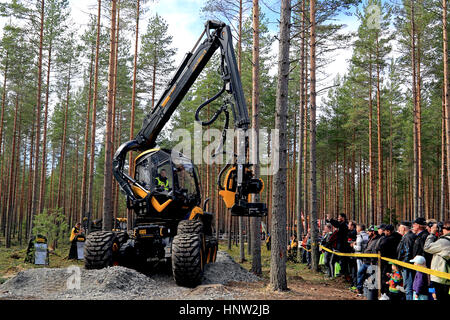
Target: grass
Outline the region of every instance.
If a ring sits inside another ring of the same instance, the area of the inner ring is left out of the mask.
[[[83,261],[68,260],[67,258],[70,246],[69,243],[60,244],[54,252],[50,253],[49,260],[50,262],[48,266],[42,266],[24,262],[25,256],[26,256],[27,244],[23,244],[20,247],[19,243],[13,243],[10,248],[5,248],[4,243],[4,239],[0,238],[0,285],[11,277],[21,271],[32,268],[41,268],[45,267],[56,268],[64,268],[73,265],[83,266]]]

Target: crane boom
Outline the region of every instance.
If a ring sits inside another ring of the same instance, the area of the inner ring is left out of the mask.
[[[124,166],[127,153],[131,151],[143,151],[155,147],[157,138],[165,125],[169,120],[187,93],[217,49],[221,49],[221,75],[224,83],[223,88],[218,94],[204,103],[197,109],[196,116],[197,121],[202,107],[219,97],[225,91],[231,94],[235,103],[231,103],[235,129],[240,129],[245,132],[249,129],[250,122],[233,46],[231,28],[222,22],[208,20],[205,25],[205,29],[192,50],[186,55],[155,106],[149,114],[145,117],[142,127],[134,139],[121,145],[115,153],[113,161],[113,173],[120,186],[130,200],[135,201],[136,197],[129,183],[139,186],[138,182],[124,172]],[[247,163],[237,163],[235,176],[236,182],[236,202],[232,211],[237,215],[248,215],[250,210],[255,215],[259,215],[259,211],[264,211],[264,205],[247,205],[247,198],[249,193],[257,193],[261,187],[258,183],[259,179],[253,179],[248,173],[251,165]],[[228,111],[222,108],[218,110],[211,120],[201,124],[208,125],[215,121],[220,113],[224,111],[227,117],[226,126],[228,125]],[[248,159],[248,138],[245,134],[243,140],[239,142],[244,144],[244,154],[241,159]],[[219,178],[219,189],[224,189],[220,183],[220,176],[222,176],[223,169]],[[205,33],[207,37],[200,43]]]

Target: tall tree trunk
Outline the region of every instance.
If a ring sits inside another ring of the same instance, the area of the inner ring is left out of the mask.
[[[33,227],[33,219],[36,214],[39,207],[38,199],[39,181],[39,158],[40,136],[41,109],[41,97],[42,75],[42,61],[43,41],[44,19],[44,0],[41,0],[40,27],[40,41],[39,45],[38,66],[38,80],[36,104],[36,114],[35,155],[35,163],[33,177],[33,185],[32,200],[30,226],[30,233]],[[30,234],[27,236],[31,236],[31,232]]]
[[[259,179],[260,172],[259,163],[259,107],[260,101],[259,92],[260,88],[259,83],[259,68],[260,64],[259,59],[259,0],[253,0],[253,37],[252,60],[252,124],[253,134],[252,150],[255,178]],[[261,275],[262,271],[261,262],[261,238],[260,234],[261,218],[257,217],[250,218],[252,223],[251,225],[252,229],[250,233],[252,237],[252,266],[251,270],[254,274]],[[255,203],[260,201],[260,194],[251,196]]]
[[[86,214],[86,209],[87,187],[87,183],[88,153],[89,137],[90,117],[90,113],[92,97],[92,87],[94,56],[94,45],[92,48],[90,65],[89,74],[89,79],[88,100],[86,108],[86,116],[85,131],[84,140],[83,159],[82,172],[81,193],[80,210],[79,214],[80,222]]]
[[[117,111],[116,105],[117,97],[117,88],[118,66],[118,49],[120,26],[120,0],[118,0],[117,5],[117,18],[115,40],[114,70],[113,95],[112,110],[111,133],[111,154],[113,154],[113,150],[117,148],[115,141],[116,133]],[[111,174],[112,201],[112,210],[114,219],[117,218],[117,208],[115,204],[118,196],[118,185]],[[120,141],[120,139],[117,140]]]
[[[4,121],[4,113],[6,105],[6,93],[7,85],[8,63],[8,50],[5,55],[5,65],[4,74],[3,85],[2,100],[0,122],[0,152],[4,155],[3,148],[2,150],[3,145],[3,141]],[[0,194],[2,194],[1,190],[2,186],[1,182],[0,184]]]
[[[416,54],[416,50],[415,33],[416,35],[414,0],[411,0],[410,3],[411,37],[411,57],[412,79],[413,103],[414,104],[413,119],[414,126],[413,129],[413,150],[414,152],[413,169],[413,219],[417,218],[419,213],[418,211],[419,185],[418,179],[419,177],[418,173],[417,132],[417,85],[416,83],[417,79]]]
[[[310,206],[311,213],[310,218],[311,246],[311,269],[315,271],[319,271],[319,251],[318,238],[317,213],[317,188],[316,165],[316,0],[310,0],[310,21],[311,25],[310,34],[310,169],[311,183]]]
[[[289,62],[291,1],[287,0],[281,2],[281,10],[280,27],[278,73],[276,101],[276,113],[275,128],[279,130],[279,170],[275,174],[273,178],[273,199],[271,237],[272,246],[271,251],[271,259],[270,282],[273,290],[280,291],[287,289],[286,270],[286,176],[286,152],[287,132],[286,128],[287,120],[288,92],[289,70],[290,60]]]
[[[44,128],[43,134],[42,157],[42,162],[40,182],[39,208],[39,212],[43,212],[42,211],[44,207],[45,197],[45,184],[47,169],[47,148],[46,150],[47,144],[47,133],[48,111],[49,98],[50,78],[51,67],[52,49],[52,38],[50,38],[48,53],[47,76],[47,84],[45,100],[45,106],[44,117],[43,130]],[[52,32],[50,30],[50,37],[52,37],[51,34]]]
[[[110,44],[109,66],[108,85],[108,99],[106,115],[105,151],[104,177],[103,200],[103,230],[108,231],[112,230],[113,207],[112,206],[112,155],[113,139],[112,134],[113,110],[114,88],[115,67],[116,23],[116,18],[117,0],[111,0],[111,21]]]
[[[71,71],[71,62],[69,65],[69,71],[67,83],[65,108],[64,119],[63,133],[61,145],[60,166],[60,175],[58,188],[57,207],[60,208],[65,207],[65,199],[66,195],[63,189],[65,188],[65,173],[64,173],[66,146],[67,133],[68,119],[68,109],[70,97],[70,93]]]
[[[140,6],[140,0],[137,0],[136,5],[137,5],[136,14],[136,18],[135,41],[135,48],[133,70],[132,97],[131,110],[130,136],[130,140],[134,138],[134,128],[135,116],[136,94],[136,89],[137,67],[138,50],[139,36],[139,28]],[[133,209],[127,209],[127,230],[131,230],[133,223]],[[134,168],[133,155],[130,151],[129,158],[129,170],[128,174],[133,177]]]
[[[374,197],[375,199],[374,176],[374,161],[373,157],[372,134],[372,130],[373,132],[372,125],[373,116],[372,99],[372,58],[370,55],[369,72],[369,168],[369,172],[370,196],[369,194],[370,202],[370,214],[369,221],[371,225],[380,222],[375,220],[375,204]]]
[[[300,244],[303,233],[302,214],[303,202],[302,193],[303,185],[302,181],[303,159],[303,142],[305,107],[305,90],[304,86],[305,82],[305,34],[305,4],[306,0],[302,0],[302,12],[301,31],[300,50],[300,86],[299,90],[300,94],[299,114],[300,120],[299,133],[298,161],[297,170],[297,186],[296,195],[297,209],[296,213],[297,221],[297,238]],[[297,261],[301,262],[301,250],[300,246],[297,246]]]
[[[379,35],[377,30],[376,43],[376,47],[377,53],[376,51],[377,67],[377,130],[378,152],[378,196],[377,221],[383,221],[384,210],[383,193],[383,159],[382,152],[381,129],[381,96],[380,79],[379,46]]]
[[[445,127],[446,149],[447,178],[447,186],[446,203],[450,205],[450,172],[449,168],[450,160],[450,108],[449,85],[448,57],[448,44],[447,21],[447,0],[442,0],[443,8],[443,55],[444,77],[444,85],[443,83],[444,91],[444,98],[443,100],[445,112],[445,121],[446,129]],[[445,203],[444,199],[441,200]]]
[[[1,177],[3,177],[4,170],[5,156],[3,140],[4,122],[4,113],[6,105],[6,93],[7,83],[6,85],[8,70],[8,50],[5,55],[5,64],[3,84],[2,101],[1,108],[2,108],[1,112],[0,121],[0,152],[2,156],[1,159]],[[5,208],[6,207],[4,203],[1,199],[1,195],[6,194],[3,190],[4,185],[2,179],[0,179],[0,200],[2,205],[1,208]],[[6,216],[4,212],[1,219],[1,230],[3,234],[5,234],[6,222]],[[5,210],[1,209],[2,213]]]
[[[16,136],[17,120],[19,105],[19,98],[16,93],[15,105],[14,124],[13,128],[12,145],[10,168],[9,177],[9,182],[8,184],[9,188],[8,192],[7,209],[6,240],[5,238],[6,249],[11,247],[11,238],[12,224],[14,208],[14,203],[15,203],[13,194],[14,190],[14,181],[13,181],[15,174],[14,168],[15,166],[16,142]]]
[[[32,225],[31,221],[32,217],[31,213],[32,199],[32,195],[33,169],[34,149],[33,145],[35,130],[35,121],[32,121],[32,126],[30,142],[30,150],[29,169],[28,180],[27,209],[26,230],[26,237],[29,238],[31,234],[31,229]]]
[[[420,38],[420,32],[417,32],[417,76],[416,87],[417,85],[416,94],[417,118],[417,157],[418,191],[418,216],[423,216],[424,210],[424,185],[423,170],[422,159],[421,128],[422,128],[421,121],[421,61]]]
[[[99,58],[100,36],[101,28],[100,30],[101,10],[101,0],[98,0],[97,26],[96,49],[95,64],[94,87],[92,107],[92,127],[91,134],[90,157],[89,171],[88,194],[88,206],[87,211],[93,221],[93,194],[94,170],[95,148],[96,124],[96,115],[98,90]]]

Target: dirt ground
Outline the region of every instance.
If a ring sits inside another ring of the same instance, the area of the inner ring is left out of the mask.
[[[261,281],[254,283],[249,283],[235,282],[229,283],[226,287],[229,291],[239,299],[260,300],[367,300],[363,297],[359,297],[348,289],[345,284],[335,280],[329,284],[317,284],[304,280],[299,277],[299,279],[292,279],[288,281],[288,291],[282,292],[275,292],[268,287],[269,281]]]
[[[220,246],[223,253],[217,264],[209,268],[202,285],[192,289],[177,287],[172,277],[163,275],[144,279],[134,272],[123,270],[93,274],[83,271],[87,284],[91,283],[91,279],[100,279],[99,284],[83,288],[79,293],[67,291],[60,288],[48,299],[95,299],[162,299],[253,300],[365,300],[365,297],[359,297],[349,290],[349,284],[342,279],[326,279],[324,274],[312,272],[303,264],[287,262],[287,274],[288,290],[283,292],[275,292],[269,288],[270,266],[270,252],[263,247],[262,254],[262,274],[260,278],[254,279],[254,275],[247,271],[251,269],[251,260],[241,263],[237,263],[239,257],[238,246],[233,246],[229,251],[223,243]],[[75,262],[65,260],[63,253],[51,256],[50,271],[45,271],[30,264],[22,263],[25,250],[3,251],[1,255],[4,259],[0,263],[0,299],[34,299],[36,293],[41,292],[38,296],[45,299],[48,291],[45,286],[36,291],[42,280],[53,282],[58,278],[58,282],[65,283],[68,276],[64,269]],[[146,294],[134,294],[134,288],[140,285]],[[133,285],[123,287],[123,281],[124,277],[130,281],[124,281]],[[14,278],[20,276],[8,286],[5,282]],[[74,263],[84,270],[82,261]]]

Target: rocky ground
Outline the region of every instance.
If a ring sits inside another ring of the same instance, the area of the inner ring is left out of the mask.
[[[225,252],[219,250],[215,264],[206,265],[202,285],[192,289],[177,286],[171,275],[162,273],[147,276],[132,269],[121,267],[112,267],[99,270],[92,270],[64,268],[41,268],[22,271],[0,286],[0,299],[73,299],[82,300],[105,299],[109,300],[116,299],[124,300],[131,299],[194,299],[201,300],[234,299],[238,298],[226,285],[231,282],[246,283],[256,282],[260,279],[240,266]],[[78,290],[76,287],[76,281],[74,276],[78,271],[81,276]]]
[[[114,267],[97,270],[86,270],[82,268],[37,268],[20,271],[0,286],[0,300],[19,299],[74,300],[243,300],[365,300],[349,291],[347,283],[341,279],[318,281],[303,278],[298,275],[289,277],[288,282],[289,290],[284,292],[274,292],[268,288],[268,279],[260,278],[249,272],[237,263],[233,259],[227,252],[218,251],[216,263],[205,266],[204,276],[201,284],[195,288],[187,288],[177,286],[171,274],[157,273],[150,275],[145,275],[134,270],[123,267]],[[73,281],[76,271],[80,272],[80,278],[79,289],[70,289],[77,284]]]

